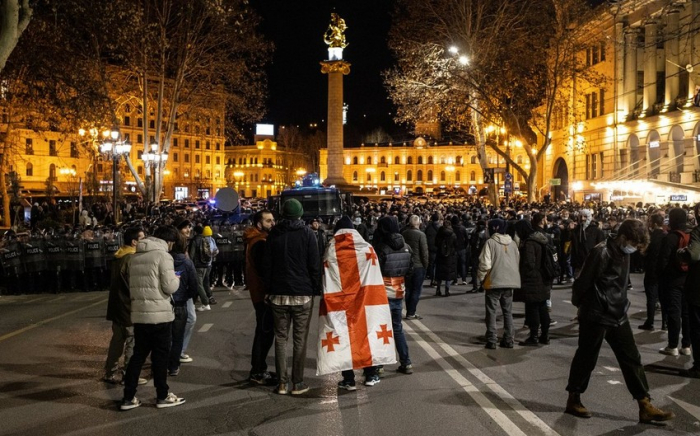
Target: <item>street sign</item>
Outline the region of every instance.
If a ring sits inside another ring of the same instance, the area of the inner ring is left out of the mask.
[[[513,191],[513,185],[511,180],[506,180],[504,183],[504,193],[509,194],[511,194]]]
[[[497,167],[496,168],[492,168],[493,172],[497,174],[501,174],[506,172],[506,170],[505,168]]]
[[[550,186],[560,186],[561,184],[561,179],[559,178],[552,178],[554,179],[550,179]]]
[[[512,181],[513,178],[512,173],[507,172],[506,174],[505,172],[505,180],[508,181]]]

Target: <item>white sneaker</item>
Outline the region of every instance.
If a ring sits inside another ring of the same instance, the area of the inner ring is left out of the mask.
[[[142,404],[141,403],[135,396],[132,400],[123,400],[121,404],[120,405],[120,410],[125,411],[133,409],[138,407]]]
[[[196,310],[200,312],[206,311],[210,311],[211,309],[210,305],[203,305],[196,309]]]
[[[678,356],[679,354],[678,348],[674,348],[666,347],[659,350],[659,353],[666,355],[673,356]]]
[[[176,395],[170,392],[165,399],[161,400],[157,400],[156,407],[159,408],[165,408],[177,406],[185,403],[185,400],[176,396]]]
[[[682,347],[679,352],[683,355],[686,356],[690,356],[691,354],[691,348],[689,347]]]
[[[193,362],[193,358],[186,354],[182,354],[179,359],[180,363],[189,363]]]

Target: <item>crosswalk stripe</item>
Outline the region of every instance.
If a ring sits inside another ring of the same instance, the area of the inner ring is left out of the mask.
[[[227,301],[229,302],[225,302],[222,306],[223,308],[227,308],[231,306],[233,302],[231,301]]]
[[[198,331],[199,333],[203,333],[209,331],[209,330],[213,325],[213,323],[205,323]]]

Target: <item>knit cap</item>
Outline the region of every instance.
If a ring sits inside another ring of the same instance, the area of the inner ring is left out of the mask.
[[[206,237],[208,236],[212,236],[213,233],[211,227],[209,226],[205,226],[203,229],[202,236]]]
[[[304,212],[302,204],[296,199],[292,198],[285,201],[282,210],[282,214],[284,218],[293,219],[300,218]]]

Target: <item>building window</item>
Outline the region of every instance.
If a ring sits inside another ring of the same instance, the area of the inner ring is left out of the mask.
[[[209,165],[211,163],[210,158],[210,156],[208,155],[206,156],[205,157],[205,164]]]
[[[173,147],[178,147],[178,138],[174,138],[173,137],[172,142]]]
[[[215,143],[215,148],[216,150],[220,150],[220,143],[218,142]]]
[[[399,174],[400,173],[396,172],[394,174],[394,180],[395,182],[399,182],[400,178],[399,180]]]
[[[431,164],[433,164],[433,156],[429,156],[428,158],[428,162],[429,166]]]
[[[130,123],[130,116],[124,116],[124,121],[123,119],[124,126],[128,126],[132,125]]]
[[[196,154],[198,155],[195,155],[195,164],[199,164],[200,162],[200,155]]]
[[[413,161],[412,156],[409,156],[407,159],[407,164],[411,165],[412,163],[413,165]]]
[[[590,180],[590,164],[591,158],[590,160],[590,155],[586,155],[586,167],[585,165],[586,171],[586,176],[585,174],[586,180]]]
[[[71,158],[79,158],[79,154],[78,147],[76,142],[71,142],[71,149],[70,154]]]
[[[352,161],[354,165],[357,165],[358,163],[358,159],[357,157],[353,157],[353,161]]]
[[[518,155],[516,158],[516,162],[518,165],[522,165],[523,161],[523,159],[522,155]]]
[[[33,164],[30,162],[29,161],[26,165],[26,176],[33,176]]]
[[[423,158],[422,156],[418,156],[418,157],[417,161],[418,165],[422,165],[423,163]]]
[[[386,179],[385,173],[383,170],[380,174],[380,181],[385,181]]]
[[[422,170],[418,170],[417,173],[416,180],[419,181],[423,181],[423,175]],[[420,156],[419,159],[420,161]]]
[[[199,140],[195,140],[195,149],[200,149],[200,142]]]
[[[138,118],[137,121],[137,127],[142,128],[143,126],[143,120],[142,118]]]
[[[137,169],[137,173],[142,176],[143,174],[143,168],[142,166],[138,166]]]
[[[380,160],[380,164],[385,164],[386,162],[386,160],[384,156],[382,156]]]
[[[371,165],[372,163],[372,157],[367,157],[367,165]]]
[[[394,164],[396,165],[400,164],[400,159],[397,155],[394,159]]]
[[[413,171],[409,170],[407,172],[407,181],[412,181],[412,172]]]
[[[433,180],[433,172],[432,170],[428,170],[427,175],[427,182],[432,182]]]
[[[155,120],[151,119],[149,122],[149,128],[154,129],[155,127]]]
[[[209,142],[208,139],[205,143],[205,148],[206,150],[210,150],[211,148],[210,140]]]
[[[174,162],[178,162],[179,161],[178,157],[178,153],[173,153],[173,160]]]
[[[371,173],[368,172],[366,176],[366,180],[367,182],[371,182],[372,181],[371,177]]]
[[[455,182],[458,183],[461,181],[461,176],[460,171],[456,171],[455,176]]]
[[[184,157],[184,161],[185,163],[189,163],[190,161],[190,156],[189,154],[185,154]]]
[[[592,176],[592,180],[597,178],[597,172],[598,168],[597,161],[597,155],[593,154],[592,156],[591,154],[591,170],[590,175]]]
[[[604,152],[600,152],[599,154],[600,170],[599,176],[601,179],[604,175]]]
[[[477,157],[478,156],[474,155],[470,157],[470,163],[472,164],[476,164],[477,162]]]
[[[441,171],[440,176],[440,181],[444,182],[446,179],[446,175],[445,171]]]
[[[357,171],[354,171],[353,173],[352,180],[356,182],[358,179],[358,175]]]
[[[142,134],[138,134],[137,137],[137,143],[142,144],[143,142],[143,136]]]
[[[190,144],[189,139],[185,139],[184,143],[184,147],[187,148],[191,147],[190,146]]]
[[[476,173],[475,171],[471,171],[470,174],[470,182],[475,183],[476,179]]]
[[[216,156],[216,160],[215,160],[217,165],[220,165],[220,156]]]
[[[440,158],[440,164],[445,164],[445,157],[443,156],[441,157]]]
[[[34,154],[33,145],[33,139],[29,138],[26,138],[25,145],[25,154],[29,155],[33,155]]]
[[[58,156],[58,153],[56,147],[56,141],[54,140],[49,140],[49,152],[50,156]]]
[[[51,181],[55,181],[57,179],[56,176],[56,168],[55,164],[51,164],[49,168],[49,178]]]

